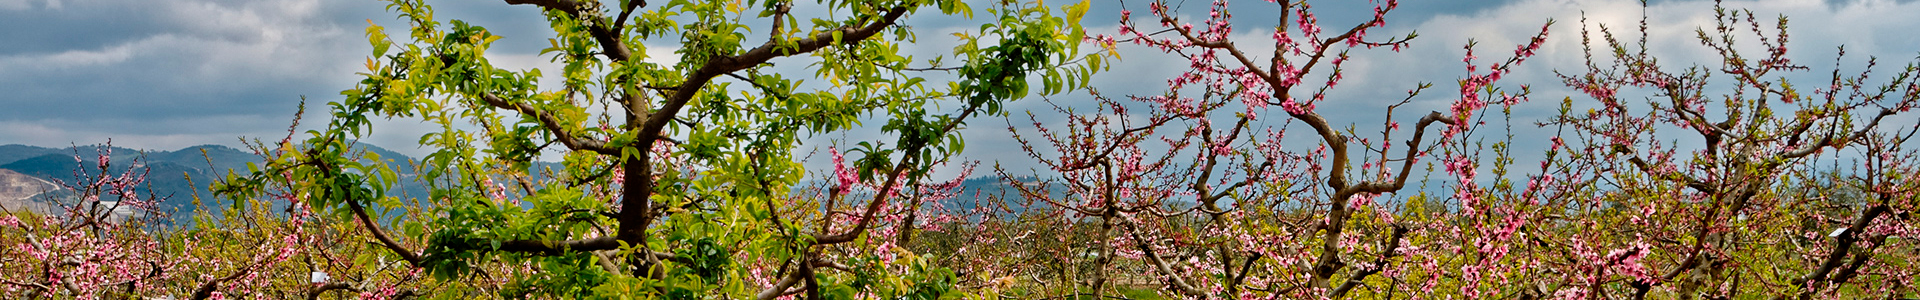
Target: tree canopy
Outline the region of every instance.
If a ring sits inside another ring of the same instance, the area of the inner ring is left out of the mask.
[[[1645,299],[1915,298],[1917,224],[1910,214],[1920,207],[1920,153],[1910,147],[1918,128],[1893,127],[1920,103],[1920,63],[1883,77],[1834,70],[1824,84],[1807,84],[1788,50],[1787,18],[1765,25],[1751,12],[1716,6],[1714,26],[1695,33],[1716,61],[1678,62],[1649,55],[1644,19],[1637,44],[1606,25],[1580,20],[1583,69],[1556,71],[1567,91],[1552,118],[1515,121],[1514,107],[1535,105],[1536,90],[1509,75],[1539,55],[1556,21],[1544,19],[1537,33],[1484,59],[1485,46],[1467,41],[1462,74],[1443,85],[1416,83],[1374,119],[1355,121],[1321,108],[1383,103],[1340,97],[1343,82],[1356,52],[1431,51],[1410,45],[1417,34],[1387,31],[1398,1],[1383,1],[1355,24],[1323,24],[1306,0],[1185,6],[1156,1],[1122,8],[1116,32],[1090,32],[1081,24],[1093,1],[827,0],[640,1],[508,0],[503,4],[538,7],[554,30],[541,54],[560,69],[497,68],[487,50],[502,37],[466,21],[441,19],[422,0],[390,0],[386,7],[409,27],[403,34],[370,23],[365,32],[372,49],[356,86],[325,105],[326,118],[304,132],[298,118],[283,138],[248,145],[264,160],[209,184],[231,206],[196,210],[191,227],[156,223],[155,198],[134,189],[152,176],[107,155],[81,162],[58,211],[0,214],[0,296],[28,298],[289,298],[948,299]],[[1126,46],[1185,64],[1156,94],[1108,95],[1094,79]],[[997,196],[978,190],[962,129],[1003,122],[1026,157],[1001,158],[987,181],[1004,187]],[[438,125],[417,142],[432,153],[412,162],[385,159],[359,145],[386,118]],[[1539,161],[1517,161],[1514,124],[1556,129]],[[1278,9],[1279,18],[1248,35],[1235,32],[1234,9]],[[936,57],[911,57],[905,49],[950,36],[961,42]],[[925,38],[927,17],[968,20]],[[1013,112],[1011,102],[1038,100],[1052,112]],[[1379,133],[1357,129],[1360,122],[1380,122]],[[1441,103],[1416,104],[1438,92]]]

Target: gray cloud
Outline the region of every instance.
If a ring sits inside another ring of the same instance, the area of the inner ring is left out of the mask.
[[[0,3],[0,26],[11,30],[0,31],[0,40],[10,41],[0,44],[0,54],[9,55],[40,53],[55,53],[73,49],[96,49],[108,47],[166,31],[169,26],[160,16],[146,12],[158,6],[158,2],[107,3],[93,2],[64,3],[60,1],[35,1],[13,0]]]
[[[1500,86],[1511,92],[1523,85],[1532,87],[1532,102],[1513,107],[1514,153],[1522,172],[1539,160],[1547,145],[1543,136],[1554,134],[1554,129],[1534,127],[1532,123],[1555,115],[1561,98],[1572,97],[1577,108],[1591,106],[1582,95],[1563,86],[1555,71],[1577,74],[1584,72],[1580,41],[1582,15],[1596,35],[1602,23],[1629,40],[1644,11],[1650,24],[1649,50],[1675,69],[1697,64],[1717,68],[1718,58],[1694,38],[1695,28],[1712,29],[1712,1],[1655,1],[1643,9],[1639,0],[1526,0],[1499,2],[1463,1],[1403,1],[1401,9],[1389,15],[1389,27],[1369,35],[1383,38],[1417,30],[1420,36],[1407,51],[1354,50],[1341,86],[1333,89],[1319,111],[1341,128],[1352,123],[1357,132],[1378,136],[1385,107],[1405,97],[1406,91],[1425,81],[1434,85],[1397,114],[1404,125],[1428,110],[1442,110],[1458,96],[1456,80],[1466,75],[1463,46],[1470,40],[1478,42],[1475,50],[1481,70],[1512,55],[1514,47],[1534,35],[1549,18],[1556,21],[1540,54],[1508,74]],[[1920,24],[1920,5],[1910,1],[1802,1],[1726,1],[1728,9],[1752,9],[1771,33],[1771,17],[1785,13],[1791,18],[1792,57],[1813,70],[1794,74],[1790,79],[1799,82],[1823,82],[1833,67],[1834,46],[1846,45],[1850,56],[1841,65],[1842,72],[1860,72],[1868,55],[1882,59],[1875,77],[1882,80],[1910,61],[1920,49],[1920,38],[1903,32]],[[1123,60],[1113,71],[1099,76],[1095,85],[1108,95],[1158,95],[1166,89],[1166,80],[1186,69],[1186,59],[1136,46],[1122,47]],[[1235,42],[1256,55],[1255,61],[1265,61],[1271,48],[1272,4],[1256,1],[1234,2]],[[1347,7],[1330,3],[1314,6],[1323,26],[1342,26],[1371,16],[1371,5],[1352,0]],[[1024,153],[1012,147],[972,147],[967,155],[984,160],[1015,158],[1023,162]],[[991,128],[968,132],[975,145],[1009,141],[1002,130]],[[1502,121],[1495,117],[1481,136],[1492,141],[1505,140]],[[1289,135],[1287,148],[1312,147],[1305,132]],[[1205,2],[1190,1],[1182,14],[1205,17]],[[1111,33],[1114,27],[1089,20],[1090,31]],[[1268,122],[1279,122],[1279,108],[1270,108]],[[1889,127],[1911,126],[1916,118],[1907,117]],[[1697,143],[1675,135],[1684,149]],[[1751,36],[1744,36],[1743,47],[1757,47]],[[1137,18],[1146,17],[1143,7],[1131,7]],[[1019,127],[1027,123],[1023,115],[1012,120]],[[1107,13],[1117,16],[1119,8],[1106,7]],[[1606,65],[1604,48],[1598,58]],[[1028,106],[1045,114],[1044,107]]]
[[[316,108],[352,85],[368,50],[362,31],[369,19],[399,36],[406,29],[379,1],[263,0],[0,0],[0,47],[0,120],[0,142],[44,145],[89,144],[115,136],[117,145],[166,149],[206,143],[231,144],[236,136],[271,137],[282,135],[300,96],[306,95]],[[1344,84],[1333,97],[1354,105],[1322,105],[1330,116],[1365,126],[1378,126],[1378,108],[1420,82],[1434,82],[1418,109],[1443,108],[1463,70],[1460,45],[1472,38],[1480,42],[1481,64],[1510,55],[1512,46],[1530,36],[1548,17],[1558,20],[1550,44],[1507,83],[1533,85],[1537,103],[1518,109],[1516,119],[1541,117],[1551,112],[1553,100],[1572,94],[1560,86],[1552,71],[1579,68],[1578,21],[1583,10],[1591,21],[1629,30],[1642,10],[1637,0],[1551,0],[1467,1],[1407,0],[1391,16],[1389,28],[1373,35],[1383,37],[1417,30],[1422,35],[1408,52],[1356,51]],[[1906,32],[1920,23],[1914,1],[1862,0],[1799,0],[1795,1],[1729,1],[1729,7],[1750,8],[1764,15],[1791,13],[1797,54],[1818,72],[1831,64],[1831,47],[1846,43],[1851,53],[1882,57],[1882,67],[1905,61],[1920,50],[1920,38]],[[438,18],[467,20],[504,37],[490,53],[497,65],[511,69],[548,68],[547,58],[537,55],[551,33],[545,19],[531,6],[510,6],[498,1],[435,1]],[[1654,1],[1648,10],[1656,27],[1654,47],[1688,58],[1671,61],[1709,62],[1692,42],[1691,28],[1710,25],[1710,1]],[[1181,59],[1136,48],[1123,50],[1124,59],[1112,73],[1098,75],[1095,85],[1110,95],[1154,94],[1186,63]],[[902,49],[927,57],[950,49],[952,38],[944,34],[972,21],[929,14],[909,20],[921,42]],[[1009,142],[1000,119],[981,119],[969,131],[969,158],[987,160],[1025,157],[1014,147],[998,147]],[[1257,44],[1277,19],[1279,11],[1263,1],[1235,1],[1235,22],[1247,44]],[[383,121],[373,142],[414,155],[426,153],[409,145],[432,127],[410,120]],[[1097,1],[1085,24],[1092,32],[1111,32],[1122,8],[1144,18],[1146,1]],[[1316,14],[1329,24],[1349,24],[1370,17],[1373,4],[1367,1],[1316,1]],[[1048,113],[1043,102],[1027,98],[1012,109]],[[1183,13],[1204,16],[1207,1],[1188,0]],[[1054,96],[1055,102],[1084,102],[1085,94]],[[810,74],[805,66],[779,66],[792,74]],[[659,57],[671,52],[671,44],[649,49]],[[974,4],[980,19],[987,16],[983,2]],[[1026,124],[1018,112],[1013,123]]]
[[[51,145],[96,143],[113,136],[129,147],[166,149],[205,143],[232,144],[238,136],[279,136],[284,131],[301,96],[308,97],[316,109],[353,84],[369,48],[362,33],[369,20],[395,29],[404,36],[405,27],[377,1],[274,0],[270,1],[224,0],[99,0],[95,1],[9,0],[0,2],[0,38],[0,82],[0,103],[9,108],[0,111],[0,133],[0,142]],[[511,7],[495,2],[460,1],[436,6],[443,13],[455,13],[518,38],[502,41],[501,55],[531,54],[547,44],[538,33],[548,30],[544,18],[530,7]]]
[[[312,1],[205,2],[201,1],[91,1],[27,7],[3,12],[24,18],[3,18],[9,22],[33,22],[33,33],[9,34],[10,45],[31,44],[7,49],[0,57],[0,85],[10,90],[0,98],[10,109],[0,112],[0,122],[37,125],[75,137],[88,136],[85,132],[116,133],[130,136],[235,133],[234,128],[260,128],[261,123],[235,127],[215,121],[242,119],[266,120],[289,117],[300,95],[319,96],[334,94],[345,77],[357,47],[351,42],[356,32],[325,14],[343,10]],[[90,143],[99,141],[65,141],[13,132],[0,137],[38,144]]]

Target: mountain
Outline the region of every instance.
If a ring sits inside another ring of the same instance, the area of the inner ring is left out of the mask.
[[[59,149],[12,144],[14,145],[0,145],[0,164],[10,163],[18,160],[42,155],[59,153]]]
[[[135,188],[136,192],[160,198],[159,206],[162,211],[192,211],[195,196],[208,201],[204,204],[215,205],[225,202],[216,200],[208,190],[209,184],[226,175],[229,170],[243,171],[247,163],[260,161],[256,156],[233,148],[215,145],[192,146],[178,151],[144,151],[116,147],[110,148],[110,169],[103,171],[116,177],[132,168],[143,168],[147,184]],[[96,146],[81,146],[59,149],[18,145],[0,145],[0,169],[56,184],[76,185],[79,178],[98,176],[103,172],[97,167],[102,149]],[[185,213],[176,213],[177,219],[184,219]]]
[[[197,195],[204,207],[216,210],[228,207],[230,202],[213,196],[207,188],[230,173],[244,174],[249,163],[259,164],[261,159],[250,151],[217,145],[199,145],[172,151],[139,150],[115,147],[111,149],[111,174],[119,174],[131,167],[145,168],[149,185],[136,188],[138,192],[163,198],[160,204],[162,211],[173,211],[176,220],[184,220],[195,207],[194,200]],[[98,146],[51,148],[20,145],[0,145],[0,204],[10,209],[32,205],[45,205],[45,201],[29,201],[24,198],[40,194],[44,188],[59,188],[62,182],[75,182],[76,172],[97,176],[100,150]],[[963,180],[955,197],[939,201],[940,205],[951,211],[968,211],[993,203],[987,213],[1004,216],[1017,215],[1029,209],[1018,201],[999,201],[995,199],[1018,199],[1023,197],[1015,182],[1025,182],[1029,189],[1038,189],[1037,179],[1032,177],[1008,179],[1000,176],[984,176]],[[409,163],[413,159],[400,153],[365,143],[359,143],[354,148],[379,155],[402,179],[387,194],[403,197],[426,197],[431,194],[425,183],[420,181]],[[1056,200],[1066,198],[1066,187],[1059,184],[1046,186],[1046,193]],[[541,177],[540,169],[562,169],[559,163],[537,162],[533,165],[535,177]],[[1033,205],[1047,205],[1042,201]]]
[[[213,196],[208,188],[213,183],[231,173],[246,174],[248,165],[262,162],[259,156],[249,151],[218,145],[199,145],[172,151],[140,150],[116,147],[109,148],[111,154],[109,174],[118,175],[133,167],[145,168],[147,184],[136,188],[137,192],[163,198],[159,204],[160,210],[174,212],[175,221],[184,221],[195,207],[194,201],[197,196],[205,207],[212,209],[228,207],[231,202]],[[30,201],[24,198],[39,194],[43,187],[60,188],[62,182],[73,183],[78,176],[95,176],[102,171],[97,167],[102,148],[95,146],[79,146],[63,148],[52,148],[21,145],[0,145],[0,204],[9,209],[28,206],[46,207],[48,200]],[[427,190],[424,184],[411,179],[416,178],[407,162],[412,159],[396,152],[361,142],[355,148],[377,154],[390,163],[403,178],[391,193],[424,196]]]
[[[1022,189],[1015,185],[1024,186],[1027,191],[1040,193],[1042,186],[1036,177],[1028,176],[1016,177],[1011,179],[1000,176],[983,176],[965,179],[958,188],[958,195],[946,203],[949,208],[970,208],[984,201],[1002,199],[1018,199],[1026,197],[1022,194]],[[1060,184],[1056,183],[1046,187],[1045,191],[1051,198],[1058,199],[1064,198],[1067,193],[1067,188]],[[1025,210],[1016,206],[1008,209]]]
[[[998,217],[1015,217],[1025,214],[1030,210],[1049,211],[1058,209],[1053,203],[1040,199],[1030,199],[1022,192],[1045,193],[1044,197],[1060,203],[1081,203],[1085,200],[1069,194],[1071,188],[1066,183],[1033,176],[1020,176],[1009,179],[1001,176],[984,176],[965,179],[957,189],[957,196],[940,202],[942,206],[950,211],[966,211],[986,206],[991,214]],[[1163,201],[1164,208],[1178,210],[1192,207],[1196,205],[1193,198],[1177,196]]]
[[[1036,200],[1028,202],[1020,186],[1024,185],[1027,192],[1045,193],[1050,198],[1060,201],[1068,201],[1068,188],[1060,184],[1045,185],[1039,184],[1041,180],[1031,176],[1022,176],[1009,179],[1003,176],[990,175],[964,179],[953,191],[953,196],[935,201],[948,213],[966,215],[971,221],[983,216],[991,216],[995,218],[1006,218],[1017,217],[1036,207],[1052,207],[1048,202]],[[864,199],[873,195],[869,192],[857,192],[849,196],[854,199]],[[808,184],[820,184],[816,181]]]

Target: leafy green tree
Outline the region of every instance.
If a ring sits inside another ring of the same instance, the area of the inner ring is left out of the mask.
[[[388,6],[412,27],[397,37],[376,25],[366,31],[374,50],[358,85],[327,105],[332,115],[325,126],[267,153],[268,163],[224,182],[231,196],[248,199],[260,190],[295,189],[324,217],[357,220],[371,242],[444,284],[421,284],[419,294],[458,298],[489,294],[505,297],[619,298],[776,298],[800,294],[809,299],[848,299],[857,295],[930,300],[952,292],[954,274],[894,246],[888,234],[914,231],[916,214],[931,171],[965,147],[959,132],[970,119],[1001,114],[1007,100],[1077,89],[1101,65],[1100,55],[1078,51],[1085,1],[1055,11],[1040,3],[1001,1],[976,31],[955,33],[962,42],[948,58],[902,56],[901,47],[920,38],[909,24],[913,16],[936,13],[974,18],[974,9],[957,0],[763,1],[627,1],[509,0],[508,4],[540,6],[555,32],[543,54],[564,67],[558,70],[510,70],[493,66],[486,53],[499,36],[465,21],[437,19],[431,6],[415,0],[395,0]],[[418,141],[435,151],[417,163],[418,178],[356,152],[354,141],[371,134],[375,118],[416,118],[442,127]],[[835,170],[807,171],[802,143],[808,139],[858,128],[875,121],[884,139],[855,141],[845,154],[834,148]],[[424,180],[431,188],[431,195],[401,195],[390,190],[400,180]],[[674,47],[678,62],[647,58],[648,47]],[[564,152],[559,166],[535,163],[542,153]],[[535,80],[558,71],[559,86],[543,86]],[[837,180],[807,186],[809,174]]]

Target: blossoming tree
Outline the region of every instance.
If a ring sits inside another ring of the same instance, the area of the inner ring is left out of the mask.
[[[1345,125],[1359,120],[1331,120],[1318,109],[1323,104],[1356,105],[1358,100],[1327,98],[1330,90],[1341,86],[1349,51],[1400,51],[1414,35],[1377,39],[1397,1],[1379,2],[1370,20],[1326,31],[1308,3],[1293,0],[1274,4],[1284,13],[1265,40],[1236,40],[1228,1],[1213,1],[1205,19],[1191,25],[1162,0],[1147,5],[1152,30],[1138,24],[1131,11],[1123,11],[1119,36],[1097,36],[1092,42],[1109,46],[1122,43],[1139,45],[1187,59],[1188,70],[1169,79],[1166,93],[1117,99],[1096,93],[1097,107],[1091,112],[1064,107],[1058,111],[1069,115],[1064,126],[1048,127],[1035,120],[1033,132],[1019,137],[1032,156],[1061,177],[1044,183],[1065,187],[1067,196],[1057,198],[1039,189],[1028,189],[1025,196],[1045,199],[1075,226],[1097,226],[1087,248],[1101,278],[1076,287],[1074,293],[1101,295],[1112,293],[1115,284],[1139,285],[1138,278],[1104,278],[1143,272],[1167,294],[1193,298],[1281,298],[1406,297],[1410,291],[1431,290],[1441,277],[1476,285],[1478,274],[1524,268],[1523,261],[1484,249],[1466,272],[1433,269],[1433,263],[1460,264],[1457,260],[1426,259],[1459,250],[1464,242],[1437,237],[1460,234],[1459,230],[1485,230],[1494,235],[1512,230],[1481,226],[1451,227],[1453,217],[1439,218],[1447,207],[1458,207],[1465,215],[1492,217],[1507,213],[1473,196],[1479,161],[1475,134],[1491,111],[1526,101],[1526,92],[1510,93],[1494,87],[1509,70],[1533,55],[1545,39],[1546,30],[1514,49],[1511,58],[1483,66],[1468,43],[1465,73],[1447,110],[1406,115],[1401,108],[1430,86],[1409,89],[1406,100],[1386,106],[1383,131],[1368,135]],[[1409,177],[1431,161],[1443,164],[1460,191],[1451,201],[1402,191],[1420,178]],[[1303,129],[1309,137],[1304,145],[1285,139]],[[1270,44],[1272,53],[1254,51]]]
[[[1189,70],[1170,78],[1166,93],[1116,99],[1094,92],[1094,108],[1060,105],[1064,126],[1047,126],[1037,119],[1020,141],[1057,179],[1038,181],[1043,187],[1022,189],[1025,197],[1041,199],[1055,210],[1036,215],[1096,236],[1043,242],[1069,244],[1071,257],[1093,266],[1092,279],[1068,283],[1057,293],[1102,296],[1144,288],[1183,298],[1519,298],[1523,299],[1911,297],[1913,226],[1906,216],[1917,200],[1910,138],[1917,130],[1884,126],[1913,108],[1920,92],[1913,65],[1877,84],[1867,71],[1851,76],[1835,70],[1826,87],[1804,90],[1789,82],[1790,72],[1807,70],[1787,58],[1785,18],[1770,36],[1749,12],[1719,9],[1716,28],[1697,32],[1701,43],[1720,55],[1718,67],[1677,68],[1627,44],[1603,29],[1600,41],[1582,31],[1589,45],[1610,50],[1613,65],[1588,57],[1586,68],[1560,77],[1593,103],[1566,98],[1560,116],[1538,123],[1561,130],[1545,147],[1547,160],[1516,164],[1512,135],[1486,122],[1527,99],[1528,88],[1508,94],[1495,86],[1513,66],[1534,55],[1546,36],[1545,29],[1506,60],[1482,66],[1468,43],[1465,74],[1446,109],[1406,118],[1397,114],[1429,86],[1414,88],[1400,103],[1387,105],[1382,131],[1371,136],[1320,114],[1319,103],[1365,104],[1326,96],[1340,84],[1349,49],[1407,47],[1406,38],[1368,39],[1398,3],[1385,0],[1370,20],[1326,35],[1306,2],[1273,3],[1286,13],[1271,34],[1272,53],[1255,53],[1247,40],[1235,40],[1227,1],[1215,1],[1200,24],[1187,24],[1163,1],[1147,5],[1157,29],[1143,29],[1124,11],[1119,36],[1098,36],[1093,43],[1142,45],[1187,59]],[[1758,38],[1763,57],[1748,57],[1740,44],[1747,32]],[[1016,276],[1019,265],[1001,264],[978,270]],[[1066,190],[1066,196],[1052,195],[1046,184]],[[1306,143],[1286,136],[1307,131]],[[1680,136],[1704,143],[1678,144]]]
[[[1806,84],[1801,73],[1810,70],[1789,57],[1787,17],[1780,17],[1773,26],[1763,26],[1753,12],[1715,7],[1716,27],[1696,31],[1699,42],[1718,56],[1718,62],[1681,67],[1648,54],[1644,19],[1638,44],[1628,45],[1603,26],[1598,41],[1588,34],[1587,70],[1562,74],[1565,83],[1598,103],[1584,112],[1564,103],[1560,117],[1546,122],[1562,127],[1570,140],[1564,149],[1555,137],[1556,172],[1578,196],[1558,204],[1566,216],[1549,226],[1564,231],[1550,242],[1565,254],[1546,263],[1567,277],[1556,285],[1555,296],[1566,298],[1654,297],[1659,298],[1889,298],[1912,297],[1915,224],[1907,215],[1920,199],[1912,173],[1916,165],[1910,137],[1920,128],[1889,128],[1889,123],[1920,105],[1920,64],[1909,64],[1888,78],[1873,78],[1874,58],[1857,74],[1842,73],[1846,48],[1841,47],[1829,77],[1819,85]],[[1593,46],[1610,52],[1611,63],[1594,60]]]
[[[917,209],[943,189],[927,177],[965,144],[957,133],[969,120],[1000,113],[1005,102],[1032,94],[1056,93],[1084,83],[1099,60],[1077,50],[1085,1],[1058,11],[1035,2],[999,2],[975,31],[955,33],[963,41],[947,59],[903,56],[899,48],[920,38],[908,25],[915,15],[936,13],[972,17],[974,9],[962,1],[625,1],[510,0],[506,3],[540,7],[556,32],[543,53],[564,67],[557,70],[505,70],[490,64],[486,51],[498,37],[467,22],[438,20],[432,7],[418,1],[398,0],[388,6],[413,28],[398,42],[377,25],[367,30],[374,51],[360,84],[329,105],[331,120],[301,141],[281,144],[266,166],[233,181],[240,190],[282,187],[301,192],[317,212],[357,220],[370,242],[386,248],[388,257],[455,284],[422,293],[543,297],[738,298],[847,298],[856,296],[933,299],[952,291],[952,272],[895,249],[894,235],[918,230]],[[436,151],[418,163],[419,178],[401,178],[394,165],[360,160],[352,146],[380,118],[418,118],[445,130],[421,137],[421,145]],[[872,121],[887,138],[849,141],[847,153],[831,147],[833,185],[808,190],[802,140],[850,130]],[[398,195],[388,190],[398,180],[421,180],[431,185],[431,195]],[[647,48],[673,48],[677,62],[647,57]],[[559,166],[543,167],[534,160],[547,152],[564,153]],[[544,74],[555,74],[559,84],[544,87],[535,81]],[[1047,73],[1030,89],[1028,75]],[[380,214],[382,208],[410,208],[394,214]]]
[[[902,45],[917,42],[914,15],[974,15],[967,2],[946,0],[838,1],[654,1],[506,0],[542,9],[556,33],[543,53],[561,66],[546,86],[542,70],[507,70],[493,66],[486,51],[499,37],[462,20],[442,21],[420,1],[392,0],[389,5],[411,29],[398,40],[376,25],[366,31],[374,50],[359,85],[328,105],[326,124],[270,142],[249,143],[265,162],[217,181],[212,191],[235,202],[226,211],[199,210],[192,228],[150,224],[154,200],[135,189],[152,176],[105,153],[81,166],[59,211],[0,214],[0,298],[308,298],[989,299],[1179,298],[1184,299],[1836,299],[1916,297],[1920,196],[1910,111],[1920,104],[1920,63],[1879,78],[1872,58],[1860,73],[1836,71],[1814,86],[1788,53],[1786,18],[1767,29],[1752,12],[1717,8],[1714,28],[1695,32],[1715,61],[1685,66],[1649,54],[1644,19],[1637,45],[1581,22],[1587,63],[1556,78],[1573,92],[1555,117],[1530,123],[1556,130],[1540,162],[1518,162],[1513,114],[1534,93],[1511,75],[1546,43],[1547,27],[1489,64],[1468,41],[1462,76],[1448,86],[1413,85],[1404,98],[1382,102],[1341,96],[1351,51],[1403,51],[1414,34],[1379,39],[1398,1],[1382,1],[1359,23],[1326,28],[1305,0],[1252,4],[1284,12],[1270,32],[1237,36],[1228,0],[1212,1],[1203,16],[1154,0],[1140,19],[1123,9],[1117,34],[1089,35],[1078,25],[1091,0],[1053,9],[1038,2],[999,1],[976,31],[962,31],[951,57],[902,57]],[[1010,127],[1039,176],[998,167],[1015,192],[992,196],[962,189],[978,163],[951,161],[966,146],[958,131],[983,117],[1002,116],[1008,100],[1084,90],[1092,101],[1053,102],[1058,124],[1039,112]],[[1113,97],[1085,87],[1117,47],[1141,47],[1185,64],[1159,94]],[[419,139],[433,154],[405,166],[359,150],[377,118],[417,119],[442,128]],[[1379,106],[1379,120],[1340,119],[1331,106]],[[400,181],[424,182],[430,192],[412,195],[395,188]],[[647,58],[649,47],[673,47],[678,60]]]
[[[117,173],[111,158],[111,148],[102,147],[91,167],[76,153],[75,162],[81,164],[71,182],[60,180],[61,190],[44,192],[38,197],[53,203],[44,209],[9,207],[0,218],[0,277],[0,296],[11,298],[63,297],[88,299],[149,294],[167,286],[159,283],[170,280],[183,261],[172,259],[156,234],[140,230],[162,219],[155,208],[156,199],[136,192],[148,175],[143,169],[119,167]]]
[[[269,190],[257,198],[239,198],[229,210],[215,210],[210,207],[173,211],[156,206],[164,200],[147,193],[147,178],[179,175],[154,173],[145,168],[139,158],[116,160],[111,147],[101,146],[93,158],[76,152],[73,181],[61,180],[62,188],[42,194],[52,211],[10,207],[0,219],[0,263],[0,297],[27,299],[51,298],[80,299],[170,298],[175,299],[313,298],[332,291],[348,291],[363,297],[403,295],[407,290],[401,284],[408,270],[372,263],[374,248],[334,233],[354,231],[352,224],[315,216],[298,194],[283,190]],[[173,213],[192,214],[193,224],[168,224]],[[313,274],[331,274],[340,280],[317,278]],[[199,197],[212,195],[177,195]]]

